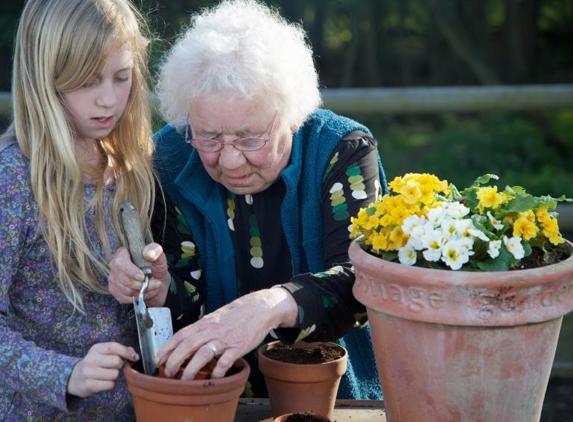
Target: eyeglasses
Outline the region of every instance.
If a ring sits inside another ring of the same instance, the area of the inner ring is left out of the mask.
[[[189,125],[188,118],[185,134],[185,142],[186,142],[192,145],[198,150],[212,153],[220,151],[225,145],[231,145],[239,151],[249,152],[256,151],[263,148],[270,139],[278,113],[276,113],[269,129],[267,133],[263,135],[243,137],[228,142],[223,140],[221,134],[211,138],[204,138],[198,137],[189,139]]]

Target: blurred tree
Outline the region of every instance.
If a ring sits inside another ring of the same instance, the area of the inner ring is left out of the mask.
[[[313,46],[322,84],[329,87],[412,86],[503,84],[569,83],[573,81],[573,0],[485,0],[475,1],[451,0],[266,0],[291,21],[302,23]],[[188,15],[193,11],[217,2],[210,0],[134,0],[135,4],[145,13],[158,36],[153,48],[152,69],[156,65],[163,52],[188,22]],[[0,91],[9,90],[10,70],[13,38],[18,17],[24,4],[23,0],[2,0],[0,7]]]

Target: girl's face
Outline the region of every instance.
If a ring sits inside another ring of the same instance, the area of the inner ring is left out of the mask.
[[[133,54],[128,48],[113,49],[108,54],[101,70],[95,73],[89,81],[79,89],[65,93],[62,96],[70,120],[75,129],[78,141],[86,141],[104,138],[109,135],[124,112],[132,86],[132,71],[134,64]]]
[[[253,136],[266,136],[270,133],[269,141],[259,150],[247,152],[239,150],[232,145],[226,144],[218,152],[198,152],[206,170],[213,179],[224,186],[230,191],[237,194],[252,194],[263,191],[275,182],[289,162],[292,148],[292,130],[281,122],[281,116],[269,108],[264,101],[228,101],[211,98],[206,98],[196,101],[190,109],[189,118],[193,137],[206,138],[216,138],[228,143],[238,138]]]

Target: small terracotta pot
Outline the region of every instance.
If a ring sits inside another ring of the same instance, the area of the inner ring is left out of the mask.
[[[195,380],[182,380],[163,378],[147,375],[135,370],[129,362],[125,364],[123,370],[128,384],[128,388],[132,395],[137,422],[154,422],[159,420],[178,421],[204,421],[233,422],[235,417],[239,398],[243,392],[250,372],[250,368],[247,362],[241,358],[234,365],[238,372],[219,379]]]
[[[306,416],[305,421],[310,422],[308,421],[319,422],[331,422],[331,419],[321,415],[313,413],[302,413],[302,415]],[[302,420],[296,418],[297,415],[301,415],[301,411],[296,413],[291,413],[280,416],[274,419],[274,422],[290,422],[296,420]]]
[[[340,381],[346,371],[348,355],[346,349],[335,343],[326,343],[341,349],[343,353],[342,357],[331,362],[316,364],[302,364],[286,363],[268,358],[263,354],[267,349],[271,349],[281,342],[277,341],[263,346],[258,350],[259,368],[264,376],[272,412],[274,418],[291,413],[309,412],[331,417],[334,407]],[[298,343],[293,347],[306,347],[321,343],[302,343]]]

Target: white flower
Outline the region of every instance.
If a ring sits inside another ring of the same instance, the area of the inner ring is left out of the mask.
[[[425,248],[424,240],[428,234],[434,231],[433,227],[430,223],[426,221],[424,225],[419,225],[413,228],[410,234],[410,238],[408,240],[408,244],[417,250],[421,250]]]
[[[495,240],[488,243],[488,254],[491,258],[495,258],[499,255],[501,246],[501,240]]]
[[[442,222],[441,227],[444,234],[448,239],[456,239],[460,237],[461,237],[461,235],[458,230],[457,224],[457,220],[454,219],[450,217],[446,217]]]
[[[424,257],[427,261],[436,262],[441,258],[442,251],[442,247],[447,241],[443,234],[440,230],[433,230],[425,234],[422,240],[424,249],[423,254]]]
[[[490,241],[489,240],[489,238],[480,230],[475,227],[472,222],[472,226],[469,230],[469,234],[486,242]]]
[[[444,207],[444,203],[440,203],[434,207],[428,210],[426,214],[428,221],[432,223],[433,227],[438,227],[441,223],[446,215],[446,213]]]
[[[474,242],[474,241],[473,237],[463,237],[457,240],[459,241],[461,247],[465,248],[468,252],[471,252],[470,255],[473,255],[473,251],[472,250]]]
[[[457,202],[446,203],[445,210],[446,214],[451,217],[457,219],[463,218],[465,216],[470,212],[470,209],[464,205],[459,202],[455,201]]]
[[[447,265],[453,270],[457,270],[461,268],[464,264],[468,262],[470,256],[474,253],[467,249],[467,245],[461,240],[449,240],[442,248],[442,261]]]
[[[523,258],[525,253],[521,242],[521,238],[518,236],[514,236],[510,238],[504,235],[503,241],[505,246],[509,252],[513,255],[515,259],[519,260]]]
[[[411,246],[407,244],[407,245],[399,249],[398,255],[400,263],[405,265],[409,265],[411,266],[415,264],[416,262],[417,254],[415,249]]]
[[[503,224],[498,220],[494,218],[492,214],[488,210],[487,215],[487,216],[490,222],[496,230],[500,230],[503,228]]]
[[[461,237],[467,238],[471,238],[477,230],[475,228],[472,221],[468,219],[462,219],[460,220],[455,220],[456,231],[459,235]]]
[[[430,262],[435,262],[439,261],[442,255],[441,247],[437,249],[429,249],[425,250],[422,252],[424,259]]]
[[[414,214],[405,219],[402,224],[402,231],[407,234],[411,234],[411,233],[415,228],[423,225],[427,221],[426,220],[424,216],[420,217]]]

